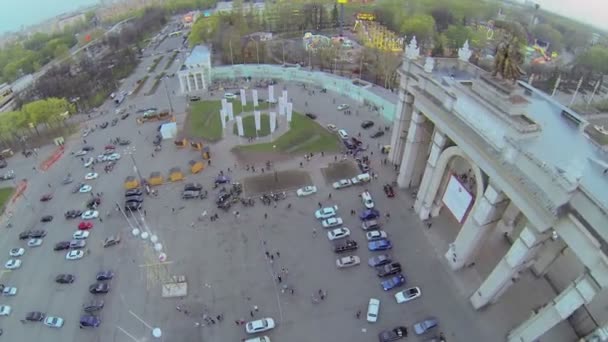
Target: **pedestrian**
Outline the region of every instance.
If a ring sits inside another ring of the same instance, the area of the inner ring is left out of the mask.
[[[282,281],[282,277],[281,276],[277,276],[277,279],[280,284]]]
[[[209,158],[208,162],[208,166],[212,165],[211,164],[211,160]]]
[[[144,216],[147,216],[147,212],[148,211],[144,210]]]
[[[290,290],[292,295],[294,295],[295,291],[292,287]]]
[[[172,213],[175,213],[175,208],[172,208]]]
[[[280,252],[278,250],[276,253],[277,258],[281,257],[280,256]]]
[[[334,161],[337,161],[337,155],[334,156]]]
[[[273,260],[274,260],[274,255],[272,254],[270,254],[270,259]]]
[[[265,220],[266,219],[267,219],[268,216],[266,212],[264,215]]]
[[[388,211],[385,215],[388,222],[389,220],[390,222],[390,214]]]
[[[104,222],[103,221],[103,220],[100,216],[99,219],[100,223]]]
[[[356,314],[356,318],[359,319],[361,315],[361,310],[358,310]]]
[[[253,308],[255,312],[258,312],[259,310],[258,306],[256,305],[254,305]]]
[[[218,322],[222,320],[222,315],[220,314],[221,315],[217,315],[216,318]]]
[[[313,237],[316,237],[317,232],[315,228],[313,228]]]
[[[253,317],[254,317],[254,315],[253,311],[250,311],[250,316]]]
[[[235,323],[238,327],[240,325],[240,321],[239,320],[235,320]]]
[[[330,193],[329,192],[328,198],[331,199],[332,198],[332,194]]]
[[[266,257],[269,258],[270,257],[270,253],[267,251],[265,251]]]
[[[430,229],[432,225],[432,223],[430,222],[428,223],[427,224],[427,229]]]
[[[321,202],[318,202],[318,207],[321,208],[322,206]]]
[[[324,156],[324,152],[322,150],[321,155],[323,158]]]
[[[318,292],[318,293],[320,297],[323,293],[322,289],[319,289]]]

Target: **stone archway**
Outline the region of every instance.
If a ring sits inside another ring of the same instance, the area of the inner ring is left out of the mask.
[[[442,151],[436,163],[429,185],[424,193],[419,193],[419,198],[416,200],[421,202],[419,213],[422,220],[437,216],[442,206],[441,201],[441,196],[437,193],[444,179],[445,172],[450,161],[457,156],[462,158],[469,163],[473,174],[476,180],[476,194],[472,210],[479,201],[478,201],[483,195],[485,187],[485,180],[481,169],[469,159],[459,146],[451,146]]]

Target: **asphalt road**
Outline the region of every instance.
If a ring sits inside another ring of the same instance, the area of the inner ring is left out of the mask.
[[[65,210],[81,208],[90,195],[71,193],[72,185],[62,186],[60,182],[68,171],[78,180],[87,173],[79,159],[68,155],[84,144],[78,135],[66,142],[67,154],[45,173],[34,173],[34,159],[12,158],[9,162],[20,178],[28,178],[27,200],[22,198],[14,209],[13,229],[7,230],[0,240],[0,251],[5,251],[7,261],[9,248],[25,245],[16,237],[23,229],[44,228],[49,232],[40,248],[27,248],[21,269],[1,274],[1,283],[20,288],[17,296],[0,298],[0,304],[12,305],[13,311],[9,317],[0,317],[0,324],[6,339],[18,341],[151,341],[150,327],[161,327],[165,341],[238,341],[245,337],[244,328],[235,324],[234,320],[249,320],[253,306],[259,307],[254,317],[274,317],[278,327],[268,334],[275,341],[372,341],[381,330],[403,325],[409,328],[417,321],[431,315],[439,317],[441,329],[451,341],[493,341],[506,332],[491,325],[469,306],[468,299],[451,286],[452,276],[428,242],[421,223],[409,209],[412,202],[410,195],[399,191],[395,199],[385,198],[382,184],[394,180],[395,174],[391,166],[382,166],[378,145],[388,144],[389,134],[377,140],[368,137],[376,129],[362,130],[359,125],[365,118],[384,126],[378,116],[334,94],[309,95],[297,85],[286,85],[297,111],[316,113],[321,124],[333,123],[355,135],[361,130],[364,143],[370,145],[373,170],[381,177],[367,186],[382,213],[391,212],[391,220],[383,225],[394,245],[390,254],[403,265],[408,286],[421,286],[423,297],[409,304],[397,305],[392,295],[397,291],[383,292],[380,280],[366,264],[369,257],[380,253],[368,251],[360,222],[349,214],[350,209],[360,210],[362,205],[358,196],[363,186],[336,191],[323,179],[320,169],[335,160],[333,155],[317,155],[304,165],[320,192],[308,198],[296,198],[293,192],[275,208],[264,206],[258,201],[254,207],[235,206],[239,214],[219,212],[219,221],[197,220],[203,211],[214,213],[212,182],[219,171],[231,168],[233,179],[239,180],[251,174],[241,164],[235,169],[227,138],[211,146],[213,164],[198,175],[188,177],[188,181],[199,181],[210,193],[210,199],[185,201],[180,199],[182,183],[159,186],[159,197],[145,197],[146,224],[161,240],[170,262],[160,267],[150,245],[130,236],[127,221],[113,210],[113,203],[123,201],[123,178],[134,173],[131,159],[124,155],[112,173],[106,175],[99,166],[100,178],[90,182],[94,192],[103,192],[102,222],[96,220],[87,243],[92,253],[77,261],[65,261],[65,252],[52,252],[53,243],[69,239],[79,220],[68,221],[63,218]],[[151,143],[158,125],[150,123],[137,126],[133,113],[128,119],[104,130],[99,129],[86,138],[88,144],[96,147],[94,156],[114,137],[130,138],[135,149],[134,159],[145,178],[153,171],[160,171],[166,176],[170,167],[179,166],[186,172],[188,160],[200,158],[195,151],[176,149],[171,141],[164,142],[162,151],[153,157]],[[361,257],[362,265],[339,271],[335,265],[336,256],[319,222],[312,217],[318,203],[339,205],[339,213],[360,247],[354,254]],[[110,294],[99,296],[107,302],[101,313],[102,325],[96,329],[79,329],[78,322],[82,304],[92,297],[87,290],[96,272],[111,268],[116,274]],[[183,299],[164,299],[160,297],[160,283],[170,275],[185,275],[189,283],[189,295]],[[151,82],[134,98],[128,98],[124,106],[168,108],[167,95],[162,86],[153,96],[143,96]],[[36,310],[67,319],[63,329],[54,330],[37,323],[20,324],[27,312]],[[381,299],[380,317],[377,323],[369,324],[364,319],[369,297]],[[172,88],[179,92],[177,78],[168,78],[166,88],[178,113],[188,106],[184,97],[173,96]],[[144,59],[136,72],[121,84],[128,90],[152,62],[152,56]],[[106,236],[120,232],[124,239],[120,245],[106,249],[100,245]],[[74,273],[78,279],[71,285],[54,284],[54,276],[60,273]],[[114,104],[108,103],[104,107],[109,113],[90,120],[89,127],[114,118]],[[202,322],[202,314],[213,316],[224,314],[224,321],[211,326],[196,325]],[[178,47],[182,38],[169,38],[158,47],[158,53]],[[278,170],[297,169],[302,157],[275,164]],[[327,291],[327,299],[314,305],[310,296],[319,289]],[[334,108],[339,103],[350,103],[354,114],[346,116]],[[39,197],[50,190],[54,195],[52,202],[40,203]],[[43,224],[38,221],[45,214],[55,215],[54,222]],[[282,293],[280,287],[285,284],[294,289],[294,294]],[[276,277],[284,267],[288,270],[279,285]],[[167,53],[156,72],[161,72],[171,53]],[[266,257],[265,251],[276,254],[273,261]],[[356,310],[362,310],[362,319],[355,319]],[[181,64],[177,60],[172,69]]]

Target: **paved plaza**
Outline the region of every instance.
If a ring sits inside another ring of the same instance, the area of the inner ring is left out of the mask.
[[[309,95],[297,84],[277,84],[274,89],[287,89],[297,112],[315,112],[321,125],[335,124],[360,138],[368,148],[372,169],[379,177],[368,184],[334,191],[330,182],[357,172],[351,161],[337,163],[342,154],[315,154],[308,162],[303,155],[274,160],[272,168],[261,175],[266,160],[241,162],[229,150],[242,140],[231,135],[210,146],[213,161],[200,174],[187,176],[186,182],[199,181],[210,194],[206,200],[182,200],[180,194],[185,181],[158,186],[158,197],[146,196],[142,219],[163,245],[169,261],[160,264],[150,246],[130,235],[126,219],[112,209],[123,202],[125,177],[134,174],[132,161],[125,154],[109,175],[98,169],[101,177],[90,182],[94,192],[104,192],[100,212],[104,222],[96,221],[87,245],[91,253],[78,261],[65,261],[65,252],[52,252],[53,243],[70,238],[79,220],[66,221],[62,214],[69,209],[81,209],[89,194],[71,194],[72,185],[62,186],[61,181],[68,172],[78,181],[87,173],[80,160],[69,155],[84,145],[79,134],[66,140],[66,153],[47,173],[32,170],[53,148],[41,148],[38,159],[10,158],[8,166],[29,183],[26,193],[14,206],[13,228],[5,231],[0,241],[3,252],[25,244],[16,237],[23,229],[46,229],[48,234],[42,247],[26,249],[21,270],[1,273],[1,283],[20,288],[17,297],[3,297],[0,303],[12,305],[13,313],[0,319],[7,341],[152,341],[151,327],[161,327],[164,341],[178,342],[203,341],[241,341],[247,334],[234,321],[273,316],[278,327],[267,334],[275,341],[307,342],[318,341],[360,342],[377,340],[379,331],[412,324],[429,316],[435,316],[448,341],[502,341],[507,332],[552,297],[546,283],[527,274],[497,303],[482,311],[474,311],[467,299],[501,256],[509,245],[499,237],[492,239],[476,266],[460,272],[452,272],[443,256],[460,226],[444,213],[428,227],[409,209],[413,204],[412,193],[399,190],[394,198],[386,198],[381,186],[394,181],[397,174],[392,165],[384,165],[380,147],[389,143],[390,134],[375,140],[368,137],[379,126],[391,125],[365,107],[332,93]],[[367,188],[382,214],[390,213],[390,218],[383,219],[383,226],[394,246],[389,254],[403,265],[408,287],[420,286],[423,297],[410,303],[396,304],[393,291],[384,292],[375,271],[366,265],[368,258],[380,252],[368,252],[358,218],[349,214],[351,209],[362,210],[359,194]],[[187,170],[189,160],[200,158],[200,153],[189,149],[177,150],[172,141],[164,141],[162,151],[154,154],[152,144],[158,125],[154,123],[137,125],[133,109],[131,116],[114,127],[98,129],[85,139],[96,155],[114,137],[131,139],[138,168],[145,178],[152,170],[166,174],[175,165]],[[220,171],[245,185],[246,194],[257,194],[276,182],[275,170],[283,183],[275,189],[288,191],[286,199],[267,207],[258,200],[252,208],[237,203],[228,213],[215,208],[213,181]],[[319,205],[338,205],[338,212],[360,247],[354,254],[361,258],[363,264],[347,269],[336,269],[336,255],[314,214]],[[99,315],[103,322],[98,329],[78,329],[78,320],[82,304],[94,296],[87,292],[96,272],[107,268],[116,271],[109,294],[101,296],[107,303]],[[173,275],[186,275],[189,288],[188,297],[177,299],[161,299],[159,285]],[[37,311],[66,318],[65,326],[57,331],[36,323],[20,324],[27,311]],[[123,106],[169,108],[168,100],[161,86],[155,95],[129,98]],[[374,325],[354,316],[358,310],[366,312],[368,299],[373,297],[381,300],[379,320]],[[543,337],[543,341],[572,341],[575,335],[564,322]],[[179,122],[183,121],[187,100],[168,91]],[[142,77],[155,56],[145,57],[135,74],[123,82],[126,87]],[[303,198],[296,197],[294,189],[310,182],[318,187],[318,194]],[[115,118],[113,104],[105,104],[108,113],[85,123],[90,127]],[[124,239],[118,246],[104,249],[101,244],[105,236],[120,233]],[[54,283],[54,276],[60,273],[73,273],[77,280],[68,286]],[[168,38],[156,51],[177,48],[182,38]],[[223,315],[223,321],[206,327],[201,316]],[[325,300],[315,304],[310,297],[320,289],[327,292]],[[353,112],[348,116],[335,109],[339,103],[349,103]],[[373,120],[377,126],[367,131],[360,127],[362,120]],[[54,200],[44,203],[38,201],[42,193],[53,192]],[[167,89],[179,89],[176,78],[167,79]],[[41,215],[55,215],[51,223],[39,223]],[[214,212],[220,216],[215,222],[208,219]],[[245,170],[253,162],[256,172]],[[421,341],[425,338],[409,337],[409,341]]]

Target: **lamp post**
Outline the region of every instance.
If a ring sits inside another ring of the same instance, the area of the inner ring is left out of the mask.
[[[141,183],[144,179],[141,174],[138,167],[137,166],[136,161],[134,157],[136,150],[133,146],[132,148],[127,148],[125,151],[126,154],[131,158],[133,165],[134,170],[137,174]]]
[[[166,76],[163,76],[163,84],[165,89],[166,95],[168,99],[171,112],[172,113],[174,112],[171,99],[169,94],[168,91],[166,83]]]

